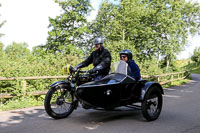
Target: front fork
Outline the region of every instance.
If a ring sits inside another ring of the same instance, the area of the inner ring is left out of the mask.
[[[74,107],[74,109],[77,109],[79,101],[77,98],[76,93],[75,95],[76,88],[74,84],[72,83],[70,83],[71,89],[71,91],[70,92],[73,97],[72,100],[73,98],[73,103],[72,103]]]

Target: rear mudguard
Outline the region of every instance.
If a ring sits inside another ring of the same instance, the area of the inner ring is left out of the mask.
[[[162,86],[158,83],[156,82],[146,82],[145,85],[141,90],[141,95],[140,100],[143,101],[144,99],[146,94],[150,87],[155,86],[157,86],[160,90],[163,95],[164,93]]]
[[[58,81],[54,83],[49,86],[53,88],[60,87],[65,88],[69,91],[71,91],[71,89],[73,86],[70,82],[66,81]]]

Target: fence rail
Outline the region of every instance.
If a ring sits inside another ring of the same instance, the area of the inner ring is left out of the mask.
[[[30,80],[43,79],[55,79],[66,78],[69,76],[42,76],[38,77],[0,77],[0,81],[4,81],[17,80]]]
[[[19,96],[33,96],[44,95],[46,94],[48,90],[38,91],[30,92],[26,92],[27,85],[26,80],[30,80],[45,79],[61,79],[69,77],[67,76],[41,76],[39,77],[0,77],[0,81],[10,81],[21,80],[22,94]],[[161,85],[179,80],[185,79],[189,74],[188,70],[183,72],[172,73],[157,75],[150,76],[144,75],[142,75],[142,78],[148,79],[159,82]],[[9,94],[7,93],[2,93],[4,94],[0,94],[0,99],[4,99],[11,98],[18,96],[18,95]]]

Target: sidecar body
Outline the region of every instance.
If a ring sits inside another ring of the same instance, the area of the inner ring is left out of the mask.
[[[84,84],[78,87],[76,92],[81,102],[82,101],[84,103],[93,107],[111,108],[115,107],[120,106],[120,103],[124,100],[126,100],[131,97],[130,96],[133,88],[136,83],[136,81],[130,77],[127,76],[122,74],[116,73],[115,74],[111,74],[99,81],[95,81]]]
[[[102,79],[102,80],[89,82],[81,85],[77,88],[76,93],[77,97],[78,97],[80,102],[84,105],[86,105],[92,108],[97,108],[112,109],[116,107],[130,105],[137,102],[142,102],[144,99],[145,94],[151,86],[157,86],[158,89],[160,89],[160,92],[163,93],[162,87],[157,83],[153,82],[147,82],[146,80],[142,80],[136,81],[133,77],[129,76],[130,70],[127,63],[123,61],[121,61],[114,66],[118,66],[114,68],[115,72],[108,75]]]

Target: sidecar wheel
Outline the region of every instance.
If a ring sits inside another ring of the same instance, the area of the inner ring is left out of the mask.
[[[156,86],[152,86],[147,92],[145,96],[144,101],[142,103],[142,110],[143,116],[144,116],[146,120],[151,121],[156,120],[159,116],[162,109],[162,101],[163,103],[162,95],[160,89],[159,90]]]
[[[73,95],[66,89],[57,87],[55,88],[51,88],[47,93],[45,99],[44,106],[45,104],[45,109],[48,115],[52,117],[53,118],[58,119],[65,118],[71,114],[76,107],[77,104],[75,103],[78,101],[74,101]]]

